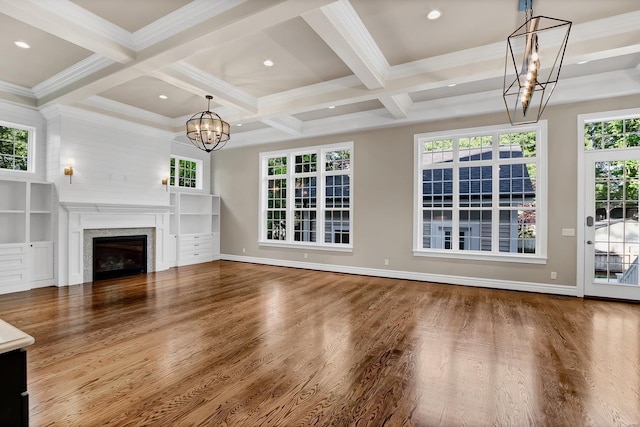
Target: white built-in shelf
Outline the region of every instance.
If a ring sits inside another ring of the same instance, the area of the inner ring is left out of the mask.
[[[54,188],[52,183],[0,180],[0,252],[4,255],[5,269],[0,268],[0,293],[13,292],[40,286],[51,286],[54,282],[54,252],[53,213],[55,208],[54,203]]]
[[[170,234],[177,236],[177,265],[184,265],[210,261],[219,255],[219,236],[220,222],[219,218],[220,204],[220,197],[215,195],[188,193],[172,193],[170,199]]]

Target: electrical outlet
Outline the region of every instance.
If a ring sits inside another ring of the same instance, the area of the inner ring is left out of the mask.
[[[307,259],[308,258],[308,254],[306,253],[304,253],[304,258]]]
[[[242,253],[246,253],[246,248],[242,248]]]
[[[389,260],[387,259],[384,260],[384,265],[387,266],[389,265]]]
[[[552,280],[556,280],[557,278],[557,272],[551,272],[551,278]]]

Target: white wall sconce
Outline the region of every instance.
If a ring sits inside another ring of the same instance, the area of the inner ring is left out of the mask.
[[[168,177],[163,177],[161,183],[162,181],[162,185],[164,185],[166,189],[167,193],[168,192],[169,186],[169,181]]]

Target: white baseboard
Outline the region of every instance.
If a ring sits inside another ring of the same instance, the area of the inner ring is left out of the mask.
[[[367,268],[294,261],[244,256],[223,254],[219,258],[223,260],[234,261],[315,270],[399,279],[467,286],[540,293],[573,296],[578,296],[577,287],[532,282],[514,281],[457,276],[382,269]]]

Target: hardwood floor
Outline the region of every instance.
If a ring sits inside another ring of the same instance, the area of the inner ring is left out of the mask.
[[[63,288],[48,288],[0,296],[0,317],[35,337],[36,343],[28,348],[28,381],[31,426],[171,426],[175,425],[248,426],[346,425],[485,426],[621,426],[640,425],[640,305],[405,281],[219,261],[146,275]]]

